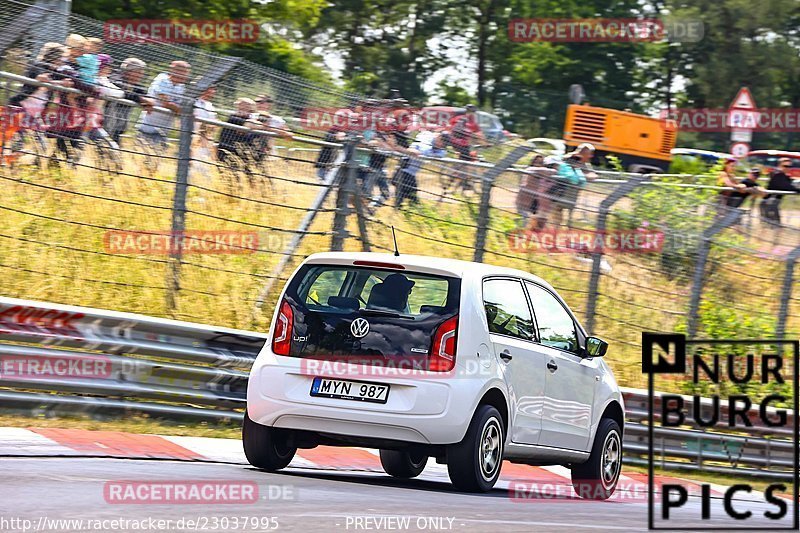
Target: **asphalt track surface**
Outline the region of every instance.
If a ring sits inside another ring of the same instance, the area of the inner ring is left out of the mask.
[[[497,489],[486,494],[469,494],[456,492],[445,480],[398,480],[376,472],[329,470],[293,467],[279,473],[266,473],[247,466],[235,464],[104,458],[60,457],[52,458],[2,457],[0,461],[0,531],[381,531],[500,531],[504,532],[575,531],[643,531],[647,529],[647,502],[593,502],[565,496],[554,500],[524,501],[511,497],[508,490]],[[108,483],[123,480],[170,482],[181,480],[225,482],[250,482],[258,485],[259,500],[254,503],[109,503],[104,491]],[[736,525],[723,515],[721,498],[711,501],[712,521],[700,524],[700,497],[690,497],[687,505],[679,511],[688,520],[670,525],[726,527]],[[735,504],[759,515],[775,507],[750,501],[740,501]],[[748,525],[768,527],[764,520]]]

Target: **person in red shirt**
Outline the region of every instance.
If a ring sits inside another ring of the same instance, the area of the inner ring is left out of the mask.
[[[472,160],[471,147],[475,141],[484,138],[478,122],[475,105],[466,105],[466,113],[455,116],[450,122],[450,139],[451,145],[458,153],[461,160]]]

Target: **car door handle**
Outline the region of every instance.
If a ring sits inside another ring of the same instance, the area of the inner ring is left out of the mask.
[[[554,360],[550,360],[546,365],[549,371],[554,372],[558,369],[558,366]]]
[[[507,362],[511,361],[514,358],[508,350],[505,350],[500,353],[500,358]]]

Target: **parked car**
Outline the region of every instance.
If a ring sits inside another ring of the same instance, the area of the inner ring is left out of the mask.
[[[674,159],[678,159],[699,160],[708,165],[712,166],[717,164],[721,160],[726,160],[733,157],[732,154],[712,151],[689,148],[675,148],[670,151]]]
[[[290,464],[297,449],[326,445],[371,447],[379,449],[382,466],[390,476],[409,479],[420,474],[431,457],[447,466],[451,482],[461,491],[490,491],[499,477],[503,460],[532,465],[564,465],[571,469],[574,488],[582,498],[607,499],[615,490],[621,470],[624,404],[618,385],[603,358],[609,345],[585,331],[565,302],[547,282],[527,272],[497,266],[423,256],[341,252],[315,254],[307,258],[292,275],[279,298],[269,339],[251,369],[243,431],[244,451],[251,465],[271,472]]]
[[[450,106],[428,106],[419,110],[414,125],[416,129],[424,129],[447,130],[451,119],[466,112],[465,108]],[[503,125],[499,118],[495,115],[478,109],[476,112],[478,124],[486,140],[494,144],[498,144],[504,142],[515,135],[505,130]]]
[[[752,166],[760,166],[763,173],[768,174],[776,169],[778,160],[785,157],[792,160],[792,165],[789,170],[788,174],[792,179],[800,178],[800,152],[795,152],[776,150],[755,150],[749,152],[747,156],[748,164]]]

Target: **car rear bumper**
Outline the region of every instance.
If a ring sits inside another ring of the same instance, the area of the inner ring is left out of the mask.
[[[465,434],[481,391],[482,381],[466,378],[456,379],[440,373],[418,372],[411,378],[389,372],[384,369],[371,369],[358,365],[345,365],[345,375],[324,367],[307,367],[304,359],[270,356],[258,358],[251,372],[248,388],[247,407],[250,419],[262,425],[330,434],[430,444],[448,444],[459,442]],[[313,379],[317,376],[339,379],[354,380],[390,385],[386,404],[310,396]]]

